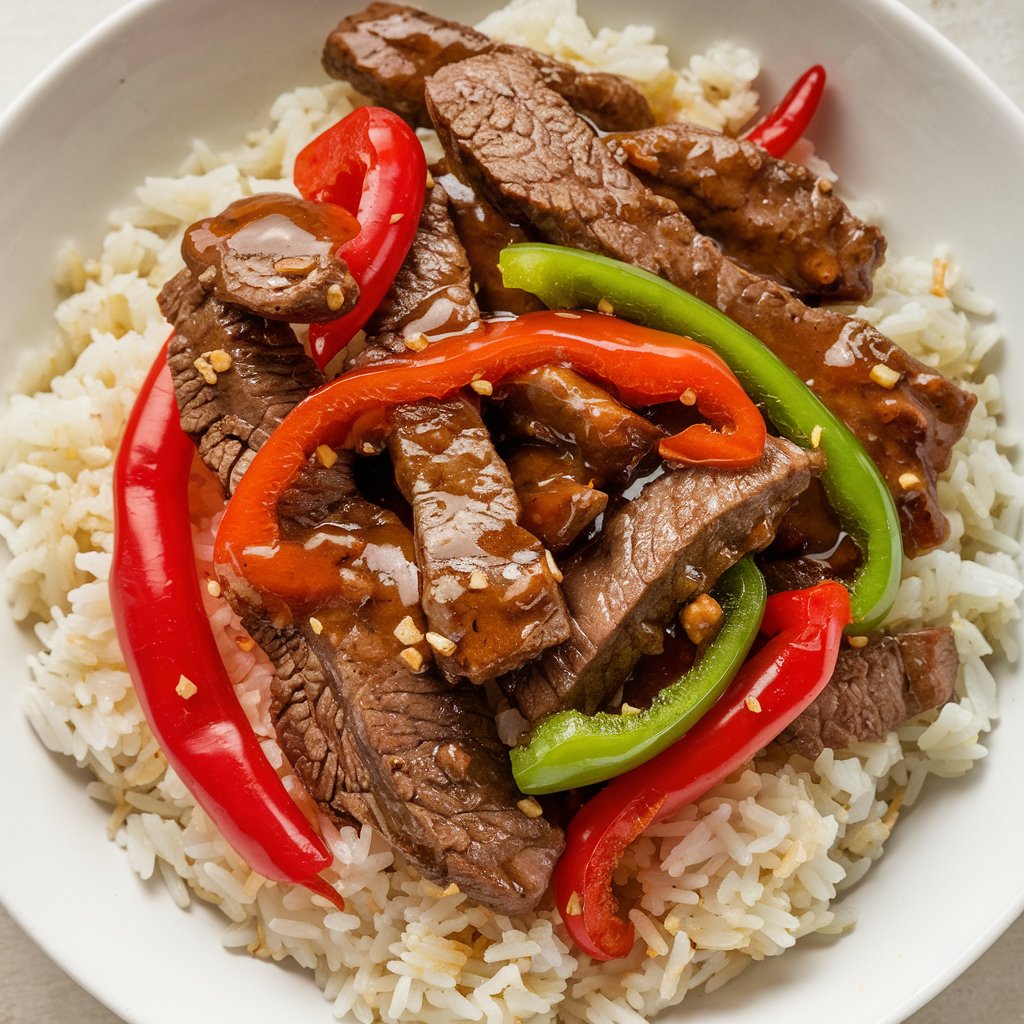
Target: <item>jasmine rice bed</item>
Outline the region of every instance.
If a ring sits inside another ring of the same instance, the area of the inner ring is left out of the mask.
[[[42,652],[34,660],[26,710],[44,743],[92,770],[91,796],[112,806],[109,829],[141,877],[159,874],[180,906],[196,896],[218,904],[228,919],[224,944],[276,959],[291,957],[312,970],[338,1015],[362,1021],[549,1020],[604,1022],[639,1021],[682,999],[691,988],[718,988],[754,960],[778,954],[810,931],[840,931],[852,923],[849,909],[831,902],[877,859],[901,809],[915,802],[928,774],[961,775],[985,753],[979,740],[996,715],[994,684],[983,659],[994,652],[1016,657],[1009,635],[1021,586],[1018,551],[1022,488],[1001,450],[1010,441],[999,428],[1000,388],[992,376],[969,383],[980,404],[939,491],[953,530],[945,548],[906,563],[900,595],[889,622],[892,628],[952,622],[963,666],[956,703],[912,721],[879,743],[864,745],[838,759],[828,750],[815,762],[776,760],[771,751],[679,816],[655,827],[632,847],[618,874],[640,939],[630,957],[599,968],[571,952],[554,910],[509,921],[419,878],[370,830],[322,828],[337,860],[330,874],[348,903],[343,914],[305,891],[264,882],[236,858],[168,769],[140,713],[114,637],[107,594],[111,544],[111,468],[116,445],[139,384],[168,331],[155,306],[156,291],[180,266],[178,248],[183,227],[249,192],[288,189],[293,156],[310,137],[348,111],[355,98],[344,86],[299,89],[277,99],[269,128],[255,133],[239,151],[219,155],[197,143],[181,178],[147,180],[134,207],[119,213],[98,257],[84,261],[70,246],[61,257],[60,282],[69,294],[57,311],[58,339],[27,367],[0,429],[0,515],[13,558],[6,572],[15,615],[37,619]],[[525,3],[489,18],[485,30],[602,68],[645,75],[643,85],[663,118],[685,117],[718,127],[736,128],[754,111],[756,62],[748,52],[723,46],[675,73],[641,30],[593,39],[563,5]],[[938,260],[893,259],[879,272],[872,306],[858,311],[909,351],[951,376],[970,381],[998,336],[987,304],[969,289],[944,253]],[[268,666],[248,644],[226,604],[209,596],[211,621],[247,712],[271,759],[286,772],[267,712]],[[201,572],[207,572],[216,515],[196,523],[196,548]]]

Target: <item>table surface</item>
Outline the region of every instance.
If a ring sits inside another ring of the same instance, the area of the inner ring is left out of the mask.
[[[59,970],[0,907],[0,1024],[55,1024],[71,1020],[79,1024],[117,1024],[120,1020]],[[6,106],[31,79],[73,42],[104,17],[124,5],[128,0],[0,0],[0,109]],[[1018,57],[1024,50],[1024,4],[1019,0],[902,0],[943,32],[1024,108],[1024,63]],[[1024,916],[987,953],[956,982],[910,1019],[910,1024],[960,1024],[964,1021],[986,1020],[990,1024],[1019,1024],[1024,1021],[1024,974],[1018,966],[1024,961]]]

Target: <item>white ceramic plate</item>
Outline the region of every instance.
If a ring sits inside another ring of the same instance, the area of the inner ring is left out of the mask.
[[[174,173],[194,135],[229,144],[265,120],[267,103],[283,89],[324,80],[317,61],[323,36],[354,0],[141,0],[93,34],[48,72],[0,124],[0,303],[4,362],[21,345],[48,339],[55,296],[50,282],[54,248],[69,234],[93,251],[102,236],[104,216],[148,173]],[[683,57],[724,36],[751,45],[763,55],[765,94],[775,96],[812,61],[827,65],[832,86],[812,132],[820,150],[842,173],[844,191],[884,202],[891,252],[929,253],[935,242],[950,241],[974,280],[997,301],[1009,339],[1024,337],[1019,240],[1024,234],[1020,181],[1024,173],[1024,118],[957,50],[891,0],[774,0],[632,0],[629,19],[657,23]],[[142,884],[131,872],[123,853],[104,838],[105,812],[85,797],[83,775],[43,750],[17,709],[32,637],[0,615],[0,642],[9,668],[0,691],[0,769],[5,817],[0,853],[0,897],[29,933],[75,978],[131,1024],[210,1020],[273,1024],[283,1020],[328,1021],[331,1012],[308,975],[221,951],[218,915],[204,907],[179,912],[157,882]],[[850,897],[861,913],[856,930],[839,940],[807,940],[786,956],[756,967],[715,996],[688,1001],[689,1016],[741,1024],[786,1019],[866,1024],[901,1021],[967,967],[1024,908],[1024,805],[1018,790],[1024,771],[1024,710],[1019,683],[1003,672],[1002,720],[991,739],[992,756],[962,782],[930,782],[922,801],[898,828],[883,859]],[[1000,357],[1013,425],[1024,433],[1024,406],[1011,400],[1024,385],[1024,353],[1011,343]],[[622,24],[621,5],[611,0],[587,0],[583,7],[593,23]],[[481,5],[465,0],[432,0],[430,7],[470,21],[480,17]]]

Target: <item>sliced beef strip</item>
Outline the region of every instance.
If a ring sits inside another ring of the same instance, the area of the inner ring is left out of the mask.
[[[358,298],[360,288],[336,250],[339,241],[346,241],[355,225],[349,213],[328,204],[309,202],[287,194],[262,193],[232,202],[220,215],[198,221],[186,231],[182,244],[182,257],[201,285],[222,302],[238,305],[259,316],[288,323],[310,323],[330,321],[351,310]]]
[[[608,137],[603,142],[616,159],[626,163],[648,188],[674,202],[701,233],[718,241],[727,257],[745,269],[771,279],[801,295],[863,302],[871,297],[873,271],[884,259],[885,241],[879,229],[855,217],[825,179],[819,178],[803,167],[771,156],[758,145],[691,124],[679,123]]]
[[[443,161],[432,168],[433,175],[449,196],[449,209],[456,231],[468,257],[477,302],[482,309],[490,313],[502,312],[517,315],[543,309],[543,303],[529,292],[505,287],[498,262],[501,250],[510,245],[522,243],[531,240],[521,226],[514,224],[474,189],[459,168],[450,161]]]
[[[367,345],[355,362],[361,365],[407,351],[407,340],[430,339],[467,329],[479,320],[479,309],[471,286],[469,262],[448,213],[449,198],[445,189],[435,181],[427,192],[417,232],[410,250],[391,287],[366,326]]]
[[[561,593],[537,538],[518,525],[520,507],[508,470],[500,458],[474,404],[458,395],[444,401],[425,401],[392,410],[388,443],[398,485],[413,509],[417,559],[423,575],[422,602],[432,632],[456,644],[455,652],[438,651],[438,664],[451,680],[463,675],[478,684],[512,670],[568,636],[569,626]],[[447,195],[441,183],[432,185],[410,253],[368,329],[367,346],[358,361],[372,362],[381,354],[405,349],[405,339],[468,328],[480,318],[470,283],[468,263],[447,211]]]
[[[449,400],[405,406],[394,411],[389,446],[399,487],[413,508],[417,557],[424,576],[422,603],[432,630],[456,644],[452,653],[439,652],[438,662],[449,679],[464,676],[479,684],[520,666],[569,636],[569,622],[563,599],[541,542],[519,524],[520,506],[507,468],[498,455],[475,406],[459,394]]]
[[[330,76],[348,81],[374,101],[394,110],[416,127],[430,127],[423,95],[425,79],[443,66],[477,54],[512,53],[529,63],[548,86],[562,94],[573,107],[604,131],[621,131],[647,127],[655,122],[646,98],[630,83],[618,75],[579,71],[567,64],[522,47],[497,42],[468,26],[436,17],[411,7],[389,3],[371,3],[365,11],[345,18],[328,37],[323,54],[323,66]]]
[[[654,194],[611,156],[592,131],[525,61],[505,54],[489,54],[439,69],[427,82],[428,111],[447,151],[453,153],[488,198],[511,216],[526,218],[541,235],[552,241],[605,254],[654,272],[703,299],[748,329],[791,366],[858,437],[881,470],[897,502],[907,550],[912,554],[939,544],[949,532],[936,495],[936,475],[948,466],[952,445],[962,436],[976,399],[903,351],[869,324],[823,308],[810,308],[779,286],[749,273],[722,255],[716,243],[700,234],[672,202]],[[877,383],[870,373],[879,363],[900,374],[892,388]]]
[[[611,697],[641,655],[659,652],[666,626],[682,602],[710,588],[720,574],[746,554],[767,546],[785,509],[823,467],[820,452],[806,452],[785,440],[769,438],[761,461],[747,471],[692,467],[668,472],[652,482],[608,520],[598,538],[563,565],[563,590],[572,618],[572,637],[508,681],[508,688],[521,713],[532,722],[552,712],[574,707],[590,714]]]
[[[581,482],[587,479],[587,472],[575,447],[549,447],[545,445],[524,444],[516,447],[507,456],[507,465],[523,511],[519,522],[555,554],[565,550],[604,512],[608,504],[608,495],[589,483]]]
[[[841,652],[832,678],[817,699],[777,738],[788,754],[797,753],[814,760],[825,748],[845,749],[858,742],[879,740],[907,719],[948,702],[953,697],[960,662],[950,628],[934,628],[884,637],[860,649],[846,648]]]
[[[520,913],[532,909],[543,895],[564,840],[560,830],[524,812],[482,690],[471,686],[452,687],[430,671],[413,672],[399,656],[403,646],[393,631],[405,615],[423,630],[411,534],[391,515],[354,495],[346,459],[340,459],[333,471],[313,470],[295,486],[309,492],[288,500],[300,518],[281,522],[290,539],[331,537],[344,552],[351,590],[328,607],[301,610],[292,624],[279,629],[250,598],[225,591],[276,668],[270,708],[283,751],[318,805],[340,825],[354,820],[374,826],[428,878],[445,887],[453,882],[473,898],[501,912]],[[160,304],[177,330],[171,365],[185,426],[196,441],[205,461],[231,492],[252,456],[293,405],[323,379],[288,328],[254,317],[207,296],[186,271],[164,287]],[[195,357],[212,346],[233,353],[233,367],[210,386],[194,367]],[[415,648],[425,656],[430,651],[422,642]],[[323,630],[313,630],[312,612]]]
[[[657,452],[658,443],[665,435],[657,426],[620,403],[604,389],[565,367],[543,366],[515,378],[502,385],[495,398],[503,415],[505,428],[509,436],[556,446],[569,444],[577,448],[586,472],[600,485],[609,482],[622,484],[641,463]]]

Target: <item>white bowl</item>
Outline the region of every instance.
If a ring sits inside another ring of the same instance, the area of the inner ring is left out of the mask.
[[[174,173],[195,135],[228,144],[265,120],[269,100],[288,87],[324,81],[317,59],[324,35],[354,0],[141,0],[66,55],[0,123],[0,300],[3,355],[48,338],[55,295],[50,280],[55,247],[71,234],[89,251],[99,244],[107,211],[124,200],[146,173]],[[929,253],[934,243],[949,241],[974,281],[996,300],[1008,339],[1024,337],[1019,241],[1024,235],[1020,182],[1024,172],[1024,118],[960,53],[892,0],[774,0],[689,0],[684,9],[671,0],[633,0],[627,17],[658,24],[683,57],[724,36],[751,45],[763,56],[765,94],[775,97],[805,66],[819,61],[829,68],[831,88],[813,130],[819,149],[841,172],[845,192],[884,202],[891,252]],[[328,1021],[331,1013],[310,976],[221,951],[218,915],[204,906],[182,914],[157,883],[143,884],[131,873],[123,852],[104,838],[105,812],[84,796],[84,776],[42,748],[17,709],[32,637],[1,616],[0,634],[11,684],[0,689],[0,760],[6,824],[0,850],[0,897],[24,928],[74,977],[131,1024],[210,1020],[276,1024],[283,1020]],[[731,1024],[783,1019],[869,1024],[902,1020],[966,968],[1024,908],[1024,805],[1018,789],[1024,774],[1024,708],[1017,681],[1003,671],[1003,718],[990,739],[991,756],[964,781],[929,783],[921,803],[900,823],[883,859],[849,898],[861,912],[855,931],[837,940],[806,940],[782,958],[759,965],[715,996],[691,1000],[664,1020],[729,1016]],[[1024,382],[1024,353],[1011,342],[998,358],[1011,400],[1007,422],[1024,433],[1024,407],[1011,399]],[[593,23],[622,24],[622,7],[611,0],[589,0],[582,5]],[[476,21],[482,8],[468,0],[431,0],[431,8]]]

